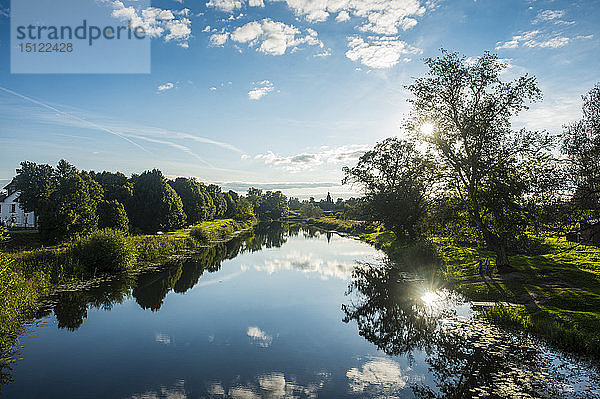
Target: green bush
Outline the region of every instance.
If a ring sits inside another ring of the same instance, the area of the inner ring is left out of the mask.
[[[71,252],[74,261],[84,268],[90,271],[115,272],[128,270],[135,258],[135,252],[132,246],[123,232],[117,230],[107,229],[102,229],[94,232],[86,236],[76,239],[71,246]]]
[[[199,242],[203,243],[208,241],[209,240],[209,236],[207,232],[204,228],[198,226],[193,228],[192,229],[189,234],[190,234],[190,236],[197,240]]]

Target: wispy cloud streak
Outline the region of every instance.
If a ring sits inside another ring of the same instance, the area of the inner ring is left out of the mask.
[[[0,86],[0,90],[18,97],[32,103],[53,111],[67,117],[78,121],[83,123],[88,126],[108,133],[116,136],[130,143],[144,151],[148,152],[145,148],[140,145],[127,137],[124,136],[113,130],[84,119],[37,100],[14,91]]]

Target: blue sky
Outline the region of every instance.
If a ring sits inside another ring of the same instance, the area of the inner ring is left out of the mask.
[[[339,186],[342,165],[353,165],[360,154],[378,141],[394,135],[402,136],[401,122],[409,109],[405,85],[425,73],[423,58],[437,55],[441,47],[475,58],[487,49],[495,52],[509,65],[504,76],[508,79],[525,73],[536,75],[545,100],[513,120],[516,126],[560,132],[562,125],[580,118],[581,96],[600,80],[600,1],[504,1],[334,0],[212,0],[152,1],[151,14],[131,14],[152,33],[151,74],[10,74],[10,2],[0,0],[0,180],[9,180],[22,160],[54,164],[63,157],[83,169],[123,171],[126,175],[157,167],[168,176],[192,176],[238,189],[249,185],[278,188],[291,195],[323,197],[330,190],[334,196],[348,196],[353,189]],[[98,0],[122,15],[131,12],[117,0]]]

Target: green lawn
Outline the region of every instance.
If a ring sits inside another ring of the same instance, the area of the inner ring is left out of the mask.
[[[507,306],[496,306],[482,308],[485,314],[499,321],[519,326],[544,336],[565,348],[600,357],[600,249],[592,246],[577,246],[561,237],[540,237],[547,250],[545,254],[535,255],[516,255],[510,257],[511,265],[516,271],[503,275],[494,274],[482,278],[478,272],[478,259],[485,257],[493,258],[493,254],[482,249],[459,247],[452,244],[447,240],[438,239],[446,265],[444,276],[454,289],[464,294],[467,298],[477,301],[502,301],[515,305]]]

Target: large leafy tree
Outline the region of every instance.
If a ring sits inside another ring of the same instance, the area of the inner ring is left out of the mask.
[[[508,248],[513,239],[525,228],[528,221],[527,211],[530,194],[535,191],[541,170],[547,171],[548,164],[551,159],[547,152],[551,145],[549,136],[523,130],[516,132],[511,129],[510,118],[527,108],[527,103],[541,99],[541,94],[534,77],[525,75],[507,83],[499,79],[506,66],[496,55],[486,52],[475,61],[443,50],[440,57],[425,59],[430,71],[407,88],[415,96],[411,101],[414,108],[406,126],[420,135],[434,150],[438,157],[439,176],[444,188],[453,192],[461,201],[472,223],[478,230],[489,247],[496,252],[497,265],[501,268],[508,265]]]
[[[47,242],[58,242],[79,233],[87,233],[96,229],[98,224],[97,205],[102,199],[103,192],[101,186],[92,179],[90,175],[85,172],[80,172],[65,160],[61,160],[54,169],[49,165],[40,165],[30,162],[23,162],[15,178],[16,187],[21,193],[19,199],[25,210],[29,212],[34,211],[37,215],[41,238]]]
[[[227,203],[222,192],[220,187],[214,184],[210,184],[205,188],[210,196],[215,207],[214,217],[217,218],[224,217],[227,211]]]
[[[356,166],[352,168],[343,167],[345,175],[343,183],[356,183],[363,187],[371,213],[372,218],[382,221],[386,227],[395,232],[398,237],[416,235],[416,226],[424,214],[426,201],[425,194],[427,171],[426,163],[417,151],[412,143],[396,138],[389,138],[375,145],[373,150],[367,152],[361,156]]]
[[[254,210],[257,211],[259,210],[262,200],[262,196],[263,196],[262,190],[257,188],[252,187],[248,189],[248,191],[246,197],[253,207]]]
[[[240,196],[235,202],[235,207],[232,216],[234,219],[242,221],[248,221],[253,220],[256,218],[254,210],[251,203],[247,199],[246,197]]]
[[[183,209],[187,217],[187,223],[194,224],[212,218],[212,201],[211,196],[207,195],[205,187],[194,178],[181,178],[181,177],[169,182],[170,186],[175,190],[180,197],[183,205]]]
[[[98,220],[98,228],[109,228],[126,232],[129,230],[129,220],[123,204],[122,204],[116,200],[109,201],[105,200],[99,202],[97,206]]]
[[[268,191],[262,196],[258,210],[258,216],[260,220],[279,220],[288,216],[289,212],[289,208],[286,196],[279,191],[271,192],[273,191]]]
[[[104,200],[111,201],[116,200],[122,204],[126,204],[133,194],[133,183],[123,174],[119,172],[114,173],[105,171],[98,173],[91,171],[90,176],[101,185],[104,192]]]
[[[133,227],[145,232],[155,232],[161,230],[169,230],[181,227],[185,224],[186,218],[180,197],[168,183],[160,170],[154,169],[155,170],[145,172],[140,175],[133,178],[133,195],[127,205],[127,212]]]
[[[573,189],[575,202],[580,209],[600,213],[600,84],[598,84],[583,97],[583,118],[579,121],[565,127],[562,151],[567,157],[569,164],[568,170]]]

